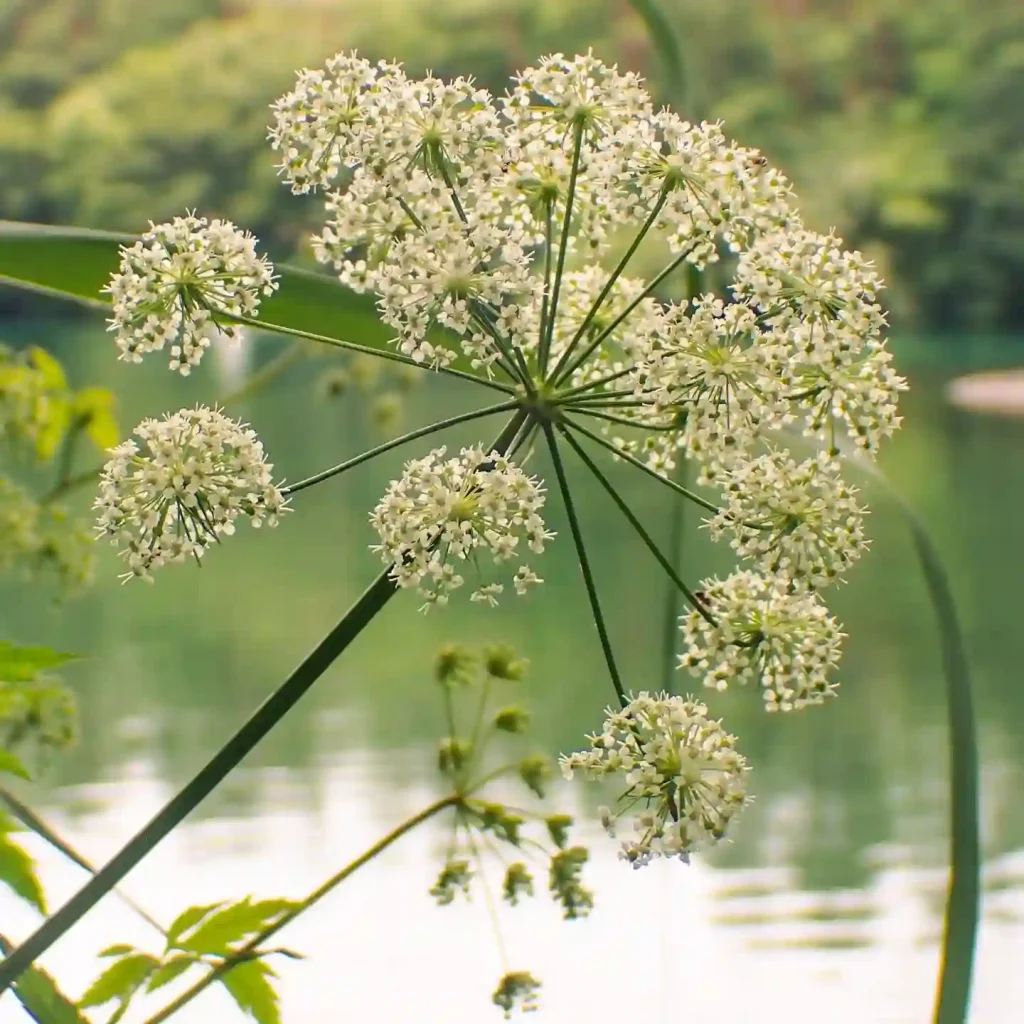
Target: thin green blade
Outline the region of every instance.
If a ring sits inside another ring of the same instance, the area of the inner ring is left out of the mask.
[[[110,307],[101,291],[119,266],[119,248],[136,240],[131,236],[102,231],[0,220],[0,289],[7,286],[102,310]],[[393,351],[389,342],[395,333],[379,321],[374,297],[353,292],[333,277],[286,265],[275,265],[280,288],[260,304],[259,319],[270,329],[305,332],[382,351]],[[479,378],[464,358],[459,358],[452,366]]]

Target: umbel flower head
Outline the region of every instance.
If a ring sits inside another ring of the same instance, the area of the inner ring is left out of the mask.
[[[601,811],[608,834],[615,836],[619,818],[637,806],[641,809],[634,819],[634,833],[623,842],[620,857],[638,868],[656,856],[677,857],[686,861],[694,851],[723,839],[734,817],[746,803],[747,760],[735,750],[735,737],[727,733],[719,722],[709,718],[707,706],[691,698],[642,692],[620,710],[609,708],[602,733],[590,736],[590,750],[561,756],[564,777],[571,779],[577,770],[591,780],[622,775],[623,790],[618,811]]]
[[[183,561],[190,556],[198,560],[214,542],[234,532],[236,519],[243,514],[257,527],[264,523],[275,527],[287,501],[272,480],[272,465],[266,462],[263,446],[251,429],[213,409],[199,407],[142,422],[134,432],[139,441],[129,440],[112,449],[101,476],[99,494],[93,506],[98,510],[98,531],[120,548],[129,570],[124,579],[136,576],[151,580],[152,571],[165,563]]]
[[[788,587],[785,576],[773,580],[748,571],[739,571],[723,580],[704,581],[704,602],[716,621],[712,624],[696,610],[681,619],[687,649],[680,657],[680,666],[704,678],[706,685],[723,691],[731,683],[759,682],[767,711],[787,711],[822,702],[835,694],[836,685],[828,677],[838,662],[843,634],[815,592]]]
[[[498,564],[521,558],[524,545],[538,555],[553,535],[547,532],[540,514],[545,498],[542,486],[500,454],[473,447],[462,449],[457,457],[446,459],[446,448],[435,449],[422,459],[407,461],[402,476],[391,484],[370,517],[381,541],[374,549],[393,567],[393,577],[401,588],[416,588],[427,604],[446,604],[451,593],[464,585],[463,566],[469,561],[479,568],[480,556],[485,554]],[[522,562],[512,578],[516,592],[523,595],[531,585],[542,581]],[[481,583],[473,590],[472,599],[494,604],[505,587],[500,583]]]
[[[261,298],[276,289],[272,266],[266,258],[257,256],[255,238],[226,221],[187,216],[155,226],[133,245],[121,249],[121,267],[104,290],[112,296],[113,310],[109,328],[115,332],[122,359],[140,363],[144,354],[169,347],[171,368],[188,375],[218,332],[232,339],[237,329],[225,317],[255,317]]]
[[[814,588],[829,584],[861,556],[867,546],[863,531],[863,512],[855,500],[856,491],[842,480],[838,460],[824,451],[798,464],[785,452],[775,450],[738,464],[718,481],[723,487],[723,506],[707,523],[714,539],[732,533],[732,545],[739,555],[754,559],[761,570],[788,576],[796,584]]]

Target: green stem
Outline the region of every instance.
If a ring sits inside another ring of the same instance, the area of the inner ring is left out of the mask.
[[[910,531],[939,628],[941,659],[946,691],[950,757],[950,874],[934,1015],[934,1024],[964,1024],[968,1020],[973,968],[980,916],[981,866],[978,729],[973,700],[970,667],[952,588],[940,554],[921,519],[872,463],[859,459],[852,463],[880,482],[903,515]]]
[[[281,488],[283,494],[290,495],[342,473],[402,445],[459,424],[469,422],[515,408],[517,403],[510,401],[486,408],[454,416],[410,432],[388,442],[382,444],[347,461],[294,484]]]
[[[569,444],[606,491],[668,575],[678,591],[683,593],[690,605],[696,610],[713,626],[717,624],[707,609],[680,577],[673,564],[664,555],[635,515],[607,478],[565,427],[559,424],[559,430]]]
[[[502,335],[497,322],[497,314],[489,304],[481,300],[471,300],[471,306],[474,317],[492,339],[504,360],[499,359],[498,364],[512,379],[523,385],[529,394],[533,394],[535,390],[525,358],[520,348]]]
[[[301,342],[296,342],[275,356],[262,367],[251,375],[237,388],[219,400],[219,404],[226,406],[244,401],[276,379],[284,372],[305,357],[308,347]]]
[[[593,352],[600,347],[643,301],[654,293],[658,286],[686,260],[690,251],[684,251],[668,264],[620,314],[580,353],[565,367],[560,378],[555,383],[561,383],[570,378],[573,372],[586,361]]]
[[[663,689],[667,692],[673,692],[672,682],[674,678],[677,665],[676,653],[680,613],[679,602],[679,589],[671,583],[666,589],[662,639],[662,669]],[[671,496],[670,527],[668,561],[674,567],[679,567],[682,560],[685,525],[685,505],[680,494]],[[680,475],[685,476],[686,466],[685,460],[679,464]]]
[[[596,588],[589,563],[562,461],[551,424],[546,421],[544,431],[554,466],[559,487],[566,510],[578,560],[584,580],[592,613],[609,674],[621,705],[625,707],[628,702],[615,661],[609,636],[607,631]]]
[[[451,794],[427,807],[392,830],[321,885],[289,912],[214,967],[188,989],[147,1020],[144,1024],[159,1024],[173,1015],[209,986],[240,963],[248,962],[266,941],[323,898],[360,868],[369,862],[402,837],[442,811],[461,802],[462,798],[456,794]]]
[[[658,52],[665,69],[671,103],[677,109],[685,109],[687,79],[680,41],[669,19],[654,0],[629,0],[631,5],[644,21],[652,43]]]
[[[678,429],[675,425],[670,423],[647,423],[635,420],[631,420],[612,414],[600,411],[601,406],[596,409],[591,406],[584,408],[576,408],[572,410],[578,415],[598,419],[634,429],[640,429],[645,431],[668,432]]]
[[[605,385],[635,372],[635,367],[631,365],[606,377],[596,379],[586,383],[558,393],[560,400],[570,399],[602,387]]]
[[[713,513],[718,513],[721,509],[674,481],[660,474],[627,452],[620,449],[600,436],[575,421],[566,420],[567,425],[572,429],[582,434],[608,450],[613,454],[639,469],[669,488],[682,495],[699,506]]]
[[[65,841],[33,811],[5,788],[0,786],[0,799],[12,814],[25,826],[79,867],[91,874],[95,875],[97,870],[92,864]],[[162,935],[166,936],[166,929],[152,916],[120,888],[113,891],[141,918]]]
[[[169,833],[206,798],[304,695],[384,607],[397,590],[390,565],[377,578],[318,646],[228,742],[186,786],[63,906],[50,917],[0,964],[0,994],[8,989],[18,976],[62,936],[133,869]],[[517,411],[492,446],[497,451],[505,451],[518,431],[526,414]]]
[[[968,1019],[973,966],[979,921],[981,856],[980,843],[979,780],[980,770],[976,722],[966,648],[951,587],[941,558],[923,523],[901,499],[897,498],[912,534],[914,544],[939,625],[942,663],[946,684],[950,750],[951,868],[942,946],[942,954],[934,1019],[937,1024],[964,1024]]]
[[[550,376],[551,381],[557,381],[560,373],[568,362],[587,329],[593,321],[617,281],[654,223],[665,203],[668,195],[667,189],[662,188],[648,217],[624,255],[614,269],[557,363]]]
[[[549,198],[546,202],[544,275],[541,312],[539,330],[539,340],[541,344],[546,336],[551,294],[551,280],[553,245],[553,201]],[[538,372],[538,378],[543,379],[545,372],[545,367],[541,362],[541,353],[539,349],[537,354]]]
[[[386,349],[370,347],[280,325],[249,318],[237,317],[235,322],[270,332],[300,338],[391,361],[424,369],[424,365],[403,354]],[[449,367],[438,366],[435,371],[509,394],[514,393],[514,388],[508,385]]]
[[[575,127],[572,163],[570,173],[559,250],[551,299],[550,311],[544,335],[540,339],[538,360],[541,375],[545,376],[557,315],[557,308],[567,252],[571,225],[571,219],[577,181],[584,129],[584,123],[578,122]]]
[[[88,416],[79,415],[74,417],[69,425],[61,446],[59,460],[57,477],[53,488],[39,499],[40,506],[50,504],[70,489],[72,478],[72,470],[75,452],[82,433],[88,422]]]

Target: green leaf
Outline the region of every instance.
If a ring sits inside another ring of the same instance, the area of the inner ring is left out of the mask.
[[[152,992],[172,982],[187,971],[194,964],[201,962],[198,958],[191,954],[183,953],[168,958],[150,977],[147,984],[147,991]]]
[[[91,984],[79,1001],[79,1007],[99,1006],[116,999],[122,1006],[128,1002],[159,965],[159,961],[153,956],[143,953],[131,953],[113,963]]]
[[[106,388],[92,387],[79,391],[75,396],[73,406],[73,415],[84,418],[86,434],[102,452],[114,446],[120,441],[120,429],[113,412],[116,397]]]
[[[24,849],[9,838],[12,824],[6,815],[0,815],[0,882],[5,884],[20,897],[30,903],[43,915],[47,913],[45,895],[36,873],[34,860]]]
[[[32,779],[29,771],[17,756],[9,751],[0,748],[0,772],[14,775],[20,778],[27,780]]]
[[[43,671],[57,667],[78,658],[76,654],[58,652],[46,647],[20,647],[5,641],[0,641],[0,681],[11,682],[25,682],[33,680]]]
[[[176,944],[180,936],[194,927],[212,912],[225,905],[225,900],[209,905],[200,905],[189,907],[174,920],[167,931],[168,948]]]
[[[226,988],[240,1009],[251,1016],[258,1024],[280,1024],[281,1020],[278,995],[269,979],[276,976],[274,971],[266,964],[259,960],[253,960],[237,965],[221,977]]]
[[[253,902],[248,898],[228,906],[208,918],[186,937],[179,938],[177,944],[188,950],[198,953],[227,955],[234,946],[242,944],[262,931],[296,905],[292,900],[276,899]]]
[[[98,954],[99,958],[116,957],[120,957],[135,952],[136,948],[129,944],[116,944],[111,946],[107,947]]]
[[[33,345],[29,350],[29,357],[36,368],[41,373],[44,386],[48,391],[67,391],[67,381],[63,368],[58,360],[43,348]]]
[[[39,1024],[90,1024],[68,997],[64,995],[46,972],[35,966],[29,966],[13,984],[14,993],[31,1018]],[[0,949],[5,957],[10,955],[14,947],[5,936],[0,935]]]
[[[47,415],[41,425],[36,437],[36,455],[40,462],[48,462],[57,451],[70,426],[71,416],[71,407],[69,401],[61,395],[49,395],[47,401]]]
[[[7,285],[104,310],[110,307],[101,291],[120,264],[120,246],[135,242],[135,237],[100,231],[0,220],[0,287]],[[318,334],[339,341],[354,343],[387,352],[395,333],[380,321],[373,296],[353,292],[334,277],[286,265],[275,265],[280,288],[260,304],[259,319],[269,326]],[[456,358],[451,367],[478,377],[466,358]]]

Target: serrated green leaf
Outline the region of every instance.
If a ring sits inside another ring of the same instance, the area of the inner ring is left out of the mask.
[[[79,1007],[99,1006],[116,999],[122,1006],[129,1001],[159,965],[159,959],[144,953],[131,953],[111,964],[89,987],[78,1002]]]
[[[120,246],[133,243],[136,237],[99,231],[0,220],[0,287],[6,285],[105,310],[110,307],[101,291],[120,264]],[[260,304],[259,319],[269,326],[307,332],[388,352],[394,332],[380,321],[373,296],[353,292],[333,277],[286,265],[275,264],[280,289]],[[451,366],[473,376],[480,377],[465,357],[459,356]]]
[[[120,439],[120,429],[113,413],[116,398],[108,389],[95,387],[83,389],[75,395],[73,411],[75,416],[84,418],[86,434],[100,450],[104,451],[116,445]]]
[[[291,900],[275,899],[252,902],[249,897],[230,905],[208,918],[187,937],[179,938],[177,945],[197,953],[226,955],[234,947],[247,941],[267,927],[296,904]]]
[[[172,923],[167,931],[168,948],[176,943],[183,934],[193,928],[209,914],[225,905],[225,900],[213,904],[192,906],[183,911]]]
[[[14,775],[25,780],[31,780],[31,775],[27,768],[17,756],[8,750],[0,749],[0,772]]]
[[[98,955],[100,958],[119,957],[135,952],[136,948],[129,944],[114,944],[101,951]]]
[[[249,1015],[259,1024],[281,1024],[278,994],[269,979],[276,976],[274,971],[266,964],[258,959],[239,964],[221,977],[226,988],[240,1009]]]
[[[197,957],[183,952],[169,958],[150,976],[146,987],[148,992],[154,991],[172,982],[187,971],[193,965],[200,962]]]
[[[46,647],[20,647],[5,641],[0,641],[0,681],[13,682],[25,682],[33,680],[42,672],[62,665],[70,661],[76,660],[79,656],[71,653],[58,652]]]
[[[22,973],[13,984],[14,993],[30,1017],[39,1024],[91,1024],[81,1013],[73,1001],[63,994],[49,975],[39,967],[31,966]],[[0,935],[0,949],[5,957],[10,955],[14,947],[5,936]]]
[[[19,896],[31,904],[43,915],[47,914],[45,895],[36,873],[36,867],[33,858],[20,846],[9,838],[9,829],[0,827],[0,880]]]

